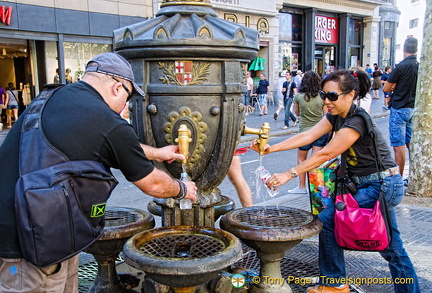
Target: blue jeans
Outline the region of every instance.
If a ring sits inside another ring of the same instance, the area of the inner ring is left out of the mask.
[[[379,180],[362,183],[357,186],[357,191],[355,198],[361,207],[372,208],[378,198],[379,194],[381,188],[388,204],[392,225],[393,238],[387,249],[379,253],[388,263],[393,281],[397,278],[403,278],[410,284],[398,284],[394,283],[395,293],[418,293],[420,290],[416,273],[412,263],[403,245],[398,228],[394,208],[402,200],[404,193],[402,175],[394,175],[384,178],[382,188],[381,186]],[[319,263],[321,278],[321,284],[329,286],[340,286],[343,282],[336,283],[326,283],[326,277],[328,282],[331,282],[340,278],[346,278],[346,273],[344,255],[344,251],[336,242],[334,234],[334,205],[330,205],[319,214],[319,217],[323,223],[323,229],[319,236]]]
[[[306,151],[310,150],[313,146],[319,147],[323,147],[326,146],[328,139],[328,134],[325,134],[312,143],[298,148],[299,150]]]
[[[250,96],[251,91],[249,90],[248,90],[245,95],[244,98],[244,102],[245,106],[250,106],[251,102],[250,104],[251,97]]]
[[[291,106],[293,102],[292,98],[287,98],[289,97],[285,98],[284,99],[284,109],[285,113],[284,124],[285,126],[289,126],[289,120],[291,117],[291,119],[294,123],[297,119],[295,115],[290,111]]]
[[[390,140],[391,146],[404,146],[405,144],[410,143],[411,138],[412,134],[412,118],[414,110],[413,108],[404,108],[396,109],[392,107],[390,109],[389,126]]]

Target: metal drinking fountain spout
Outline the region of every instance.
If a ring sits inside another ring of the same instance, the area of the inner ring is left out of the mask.
[[[264,153],[264,148],[268,143],[268,142],[270,135],[270,126],[268,122],[264,122],[261,127],[260,129],[250,128],[246,126],[245,125],[243,130],[244,134],[255,134],[259,136],[258,140],[259,148],[259,153],[261,157]]]
[[[175,139],[175,142],[177,142],[179,147],[179,152],[186,157],[183,161],[182,159],[182,164],[186,164],[187,163],[187,159],[189,156],[189,145],[192,140],[191,136],[192,136],[191,132],[188,128],[186,124],[181,124],[178,130],[178,138]]]

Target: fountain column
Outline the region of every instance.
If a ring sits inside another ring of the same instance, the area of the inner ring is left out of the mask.
[[[170,200],[155,200],[156,204],[162,207],[163,225],[196,225],[214,227],[214,206],[221,202],[221,194],[217,187],[225,178],[242,131],[244,118],[244,109],[243,98],[246,91],[246,73],[249,62],[256,57],[259,48],[258,31],[218,18],[208,0],[164,0],[155,18],[128,26],[114,31],[114,50],[131,62],[136,81],[146,93],[145,97],[133,96],[131,110],[132,124],[142,143],[156,147],[161,147],[175,143],[180,125],[184,124],[191,132],[191,141],[189,145],[189,157],[186,164],[186,170],[191,180],[197,183],[199,198],[191,210],[178,213],[173,211],[178,207],[178,202]],[[179,178],[182,171],[180,162],[168,163],[158,163],[159,167],[170,173],[175,178]]]

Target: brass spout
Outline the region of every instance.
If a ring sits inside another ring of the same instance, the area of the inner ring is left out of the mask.
[[[191,132],[188,128],[186,124],[181,124],[178,130],[178,136],[175,140],[178,144],[180,153],[186,157],[184,158],[186,159],[182,160],[182,163],[186,164],[188,156],[189,156],[189,145],[192,140],[191,136],[192,136]]]
[[[268,122],[264,122],[261,127],[260,129],[248,128],[250,127],[244,126],[244,131],[243,129],[244,134],[255,134],[259,136],[258,140],[259,148],[259,154],[262,156],[264,153],[264,148],[268,143],[268,142],[270,135],[270,127]]]

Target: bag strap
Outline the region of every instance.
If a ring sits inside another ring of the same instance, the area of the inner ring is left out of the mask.
[[[32,102],[27,108],[22,124],[20,140],[19,165],[19,172],[20,176],[41,169],[64,162],[69,161],[68,157],[52,145],[46,138],[42,129],[42,112],[48,100],[60,87],[57,86],[49,88],[41,92]],[[37,156],[34,155],[36,152]]]

